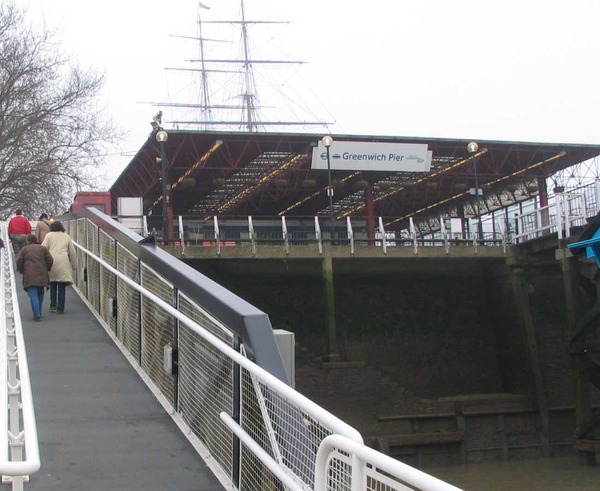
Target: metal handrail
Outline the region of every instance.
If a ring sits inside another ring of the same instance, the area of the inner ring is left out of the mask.
[[[440,217],[440,232],[434,236],[428,237],[421,236],[417,229],[415,218],[410,217],[408,221],[407,235],[399,235],[398,230],[388,230],[383,217],[378,217],[378,226],[374,237],[360,237],[355,231],[350,217],[346,217],[345,238],[337,235],[333,241],[324,239],[318,216],[313,217],[315,223],[311,226],[304,224],[300,226],[311,236],[304,238],[292,237],[292,231],[297,222],[292,218],[282,216],[278,218],[279,226],[272,219],[266,227],[272,235],[257,239],[257,231],[266,225],[249,216],[242,220],[234,218],[213,216],[210,221],[203,220],[207,230],[202,233],[204,237],[200,239],[188,237],[181,239],[183,256],[183,244],[216,248],[216,254],[221,255],[221,246],[249,246],[253,255],[257,254],[259,244],[278,245],[284,248],[285,253],[289,255],[291,247],[317,246],[319,255],[323,253],[323,246],[327,244],[339,246],[348,246],[351,254],[355,254],[357,246],[369,246],[380,248],[384,255],[388,253],[390,247],[412,247],[415,255],[419,253],[419,248],[441,244],[449,254],[450,245],[472,245],[476,251],[478,246],[501,246],[506,253],[507,233],[495,233],[493,238],[479,237],[475,234],[466,234],[458,238],[444,227],[444,218]],[[234,233],[228,232],[229,227],[235,229]],[[179,246],[179,241],[170,245]],[[194,240],[201,242],[194,244]],[[181,224],[183,219],[179,216]],[[381,240],[385,236],[386,240]]]
[[[515,219],[519,225],[518,230],[515,234],[514,238],[516,242],[521,242],[549,234],[553,232],[557,233],[559,239],[569,237],[571,227],[584,224],[588,214],[584,192],[571,192],[567,193],[557,193],[554,198],[553,202],[545,206],[536,208],[528,212],[515,215]],[[571,207],[582,210],[578,213],[573,213]]]
[[[356,447],[349,447],[357,456],[352,456],[350,464],[353,482],[358,482],[362,480],[361,476],[372,473],[371,468],[381,465],[386,469],[390,468],[386,463],[390,458],[374,450],[367,454],[362,451],[355,451],[355,448],[366,449],[362,437],[358,431],[259,366],[167,302],[114,267],[109,263],[80,244],[74,243],[78,250],[132,288],[176,319],[217,350],[246,371],[269,390],[299,409],[298,415],[306,415],[301,423],[308,426],[310,421],[320,421],[332,434],[344,437],[344,442],[353,442]],[[264,450],[258,441],[227,413],[220,412],[220,419],[243,443],[245,447],[273,473],[288,490],[306,490],[312,488],[313,483],[311,479],[305,480],[290,467],[275,459]],[[429,475],[430,479],[414,480],[418,489],[425,491],[449,491],[458,489],[453,487],[435,488],[428,486],[432,479]],[[393,476],[395,483],[409,482],[414,473],[403,475]],[[392,481],[389,476],[379,473],[374,478],[387,485]],[[310,458],[316,473],[316,454],[311,456],[302,454],[295,457],[301,459]],[[386,488],[398,490],[407,489],[403,484]],[[318,439],[314,441],[314,451],[320,443]],[[370,459],[359,458],[360,455],[368,455]],[[395,470],[402,469],[404,474],[404,467],[396,466]],[[418,475],[427,476],[424,472]]]
[[[359,470],[366,470],[366,462],[370,464],[371,472],[383,477],[385,473],[394,478],[394,482],[387,482],[386,489],[418,489],[426,491],[461,491],[456,487],[419,470],[363,445],[359,445],[341,435],[329,435],[322,440],[317,453],[315,477],[315,491],[326,491],[331,488],[327,487],[328,477],[328,463],[334,451],[340,451],[350,455],[353,462],[353,468],[358,465]],[[351,483],[347,488],[351,491],[361,491],[365,489],[365,474],[353,473]],[[403,485],[405,483],[411,485],[411,488]]]
[[[298,483],[263,449],[256,442],[247,432],[226,413],[221,412],[219,416],[223,422],[246,446],[279,480],[285,485],[287,490],[292,491],[303,491],[304,489],[302,485]]]
[[[12,482],[12,490],[22,490],[26,477],[37,472],[41,465],[35,413],[33,403],[26,351],[18,302],[14,268],[14,260],[4,226],[2,232],[6,246],[0,253],[2,279],[0,283],[0,338],[0,375],[2,382],[0,397],[0,473]]]
[[[190,318],[159,297],[120,272],[107,262],[73,240],[74,246],[96,261],[106,269],[123,281],[185,325],[217,349],[246,370],[267,386],[287,398],[308,414],[312,415],[317,419],[327,422],[334,431],[360,443],[363,443],[362,437],[358,431],[343,421],[336,417],[271,374],[235,350]]]

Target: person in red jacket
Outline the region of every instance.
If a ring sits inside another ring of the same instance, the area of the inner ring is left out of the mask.
[[[17,209],[15,212],[16,216],[9,221],[8,228],[8,234],[12,244],[15,255],[18,255],[20,251],[26,244],[26,238],[32,229],[29,220],[24,216],[21,209]]]

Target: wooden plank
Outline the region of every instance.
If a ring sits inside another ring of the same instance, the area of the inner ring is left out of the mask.
[[[395,421],[401,420],[424,419],[431,419],[448,418],[455,417],[455,413],[434,413],[430,414],[417,414],[397,415],[393,415],[379,416],[378,419],[379,422]]]
[[[600,441],[596,440],[577,440],[574,444],[575,449],[579,451],[590,452],[600,452]]]
[[[431,433],[425,433],[403,434],[392,435],[385,438],[388,447],[418,445],[429,445],[449,443],[458,443],[464,441],[464,432],[435,432]]]
[[[501,414],[512,414],[533,413],[537,410],[529,405],[515,408],[496,408],[472,410],[463,410],[462,413],[465,416],[493,416]],[[449,418],[456,417],[456,413],[430,413],[428,414],[389,415],[381,416],[377,417],[379,422],[386,422],[417,419],[421,420]],[[563,410],[571,409],[573,408],[560,408]]]

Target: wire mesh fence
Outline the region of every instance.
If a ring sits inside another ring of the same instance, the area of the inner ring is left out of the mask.
[[[259,320],[267,317],[239,299],[236,305],[230,305],[232,293],[207,282],[200,275],[167,254],[160,256],[154,246],[139,246],[140,237],[125,233],[118,239],[111,235],[113,224],[105,231],[87,219],[75,218],[65,222],[78,247],[77,287],[108,331],[112,333],[169,412],[181,419],[189,438],[204,449],[207,460],[227,478],[226,487],[250,491],[297,489],[358,490],[366,489],[381,490],[394,489],[453,490],[457,489],[436,479],[436,486],[406,487],[401,479],[393,479],[395,468],[377,452],[369,455],[370,460],[357,459],[355,451],[339,447],[327,457],[323,472],[318,465],[319,453],[324,441],[333,436],[344,436],[344,441],[363,449],[362,438],[358,432],[252,361],[261,346],[250,341],[262,327]],[[270,324],[268,329],[275,351],[276,346]],[[386,472],[381,473],[379,467],[387,462]],[[252,314],[247,317],[239,313],[245,309]]]

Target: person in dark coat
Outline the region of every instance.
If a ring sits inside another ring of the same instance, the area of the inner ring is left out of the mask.
[[[37,322],[41,321],[41,314],[45,288],[49,286],[49,273],[53,264],[53,259],[47,248],[37,243],[37,236],[31,233],[27,235],[27,245],[22,248],[17,258],[17,270],[23,274],[23,286],[29,296],[33,313],[33,320]]]

